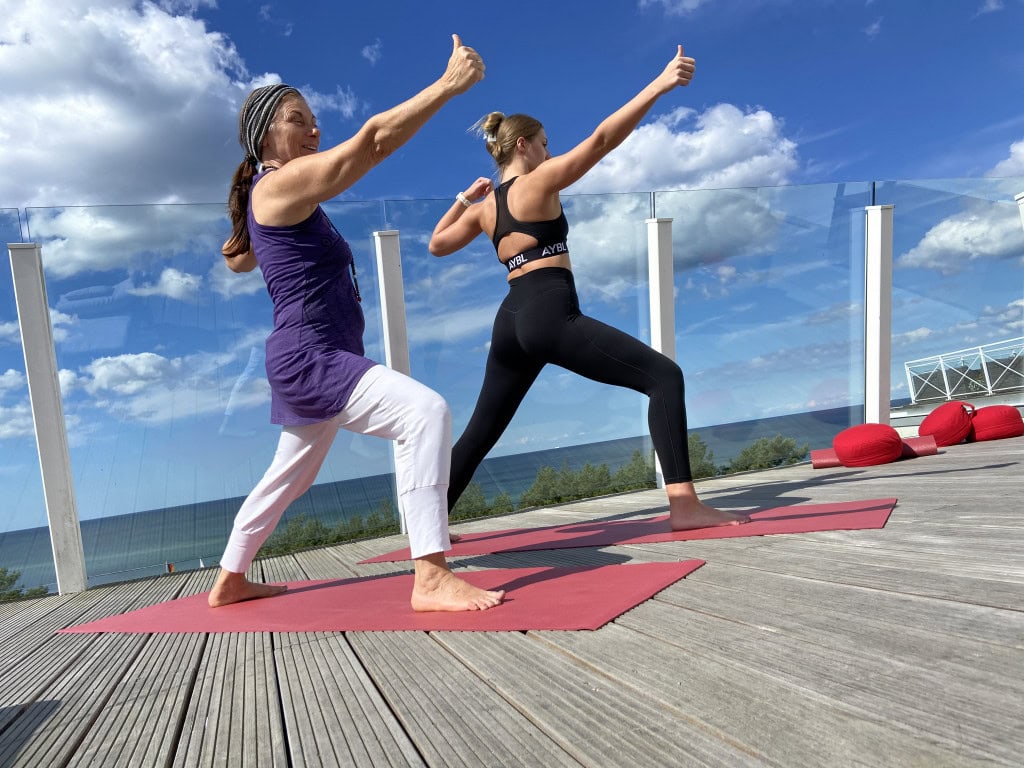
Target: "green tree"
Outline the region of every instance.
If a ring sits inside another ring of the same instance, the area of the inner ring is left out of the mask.
[[[482,487],[479,483],[471,482],[463,492],[450,514],[450,519],[465,519],[483,516],[488,513],[488,504]]]
[[[699,435],[695,433],[688,436],[688,446],[690,457],[690,463],[691,473],[694,479],[716,476],[718,471],[713,459],[713,453]]]
[[[20,571],[10,571],[4,567],[0,567],[0,602],[8,602],[45,596],[49,593],[47,587],[39,587],[28,589],[16,586],[21,575]]]
[[[364,532],[378,535],[398,532],[400,528],[398,523],[397,514],[392,500],[386,498],[380,502],[378,508],[367,517],[365,523]]]
[[[771,468],[796,463],[806,458],[809,448],[808,443],[798,448],[795,440],[777,435],[772,438],[761,438],[745,448],[730,464],[727,471],[732,473],[751,470]]]
[[[519,508],[541,506],[558,501],[560,497],[559,486],[559,474],[553,467],[545,466],[540,469],[532,486],[523,493],[519,500]]]
[[[641,451],[635,450],[630,462],[620,467],[612,477],[612,490],[616,492],[630,490],[651,488],[656,486],[654,466],[653,460],[648,460]]]
[[[509,494],[505,492],[501,492],[493,501],[490,506],[490,514],[507,514],[514,511],[514,505],[512,499]]]
[[[331,536],[331,531],[323,522],[316,518],[310,518],[300,514],[288,520],[283,528],[278,528],[267,541],[262,548],[261,554],[265,556],[279,555],[323,545],[330,542]]]
[[[610,470],[606,464],[596,466],[586,463],[577,474],[576,483],[576,488],[579,498],[587,498],[610,493],[613,485]]]
[[[578,476],[570,467],[567,460],[565,460],[558,474],[557,489],[557,496],[551,499],[551,501],[565,501],[581,497],[578,486]]]

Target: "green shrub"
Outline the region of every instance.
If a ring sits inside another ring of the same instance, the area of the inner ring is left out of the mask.
[[[791,438],[783,438],[780,434],[772,438],[761,438],[743,450],[728,466],[727,471],[732,473],[760,469],[767,469],[796,463],[805,459],[808,453],[809,447],[808,443],[798,448],[795,440]]]
[[[49,592],[46,587],[37,587],[28,589],[15,586],[21,575],[20,571],[10,571],[4,567],[0,567],[0,602],[9,602],[46,596]]]
[[[692,477],[696,479],[707,477],[713,477],[719,473],[713,459],[713,454],[698,434],[689,434],[688,439],[688,446],[690,457],[690,465]]]

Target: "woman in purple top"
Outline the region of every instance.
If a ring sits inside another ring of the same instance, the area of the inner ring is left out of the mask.
[[[504,593],[479,589],[450,573],[444,553],[452,547],[446,522],[451,442],[451,419],[445,400],[423,385],[365,357],[362,339],[364,321],[352,270],[352,252],[319,205],[344,191],[406,141],[453,96],[464,92],[483,77],[483,60],[454,35],[452,54],[442,78],[400,105],[370,118],[351,139],[319,153],[320,131],[308,104],[297,90],[281,83],[254,89],[241,108],[238,132],[247,156],[235,172],[228,201],[234,231],[221,250],[230,269],[239,273],[260,267],[274,306],[274,327],[266,342],[266,370],[272,393],[271,419],[283,428],[273,463],[238,511],[209,602],[212,607],[277,594],[286,587],[247,581],[245,571],[289,504],[310,487],[339,428],[396,440],[396,479],[400,508],[407,524],[415,572],[411,601],[413,610],[483,610],[500,603]]]

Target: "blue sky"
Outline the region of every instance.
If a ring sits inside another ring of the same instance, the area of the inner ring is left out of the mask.
[[[413,94],[442,73],[456,31],[487,63],[485,80],[447,105],[411,142],[332,204],[331,214],[353,245],[367,289],[368,354],[383,358],[368,231],[394,227],[401,231],[414,373],[450,400],[457,433],[469,415],[482,372],[490,321],[503,293],[503,275],[484,237],[453,257],[434,261],[424,250],[430,230],[456,192],[494,168],[469,126],[488,111],[528,112],[543,120],[554,154],[570,147],[659,72],[680,44],[698,61],[694,82],[660,100],[638,131],[566,195],[574,262],[584,310],[644,338],[646,333],[645,219],[655,189],[659,216],[673,217],[677,300],[677,356],[686,371],[691,425],[700,426],[858,402],[859,273],[864,207],[871,199],[896,205],[893,396],[906,396],[902,361],[1024,335],[1023,234],[1013,195],[1024,189],[1024,0],[647,0],[545,3],[306,2],[65,0],[59,19],[44,2],[0,0],[0,140],[0,229],[11,243],[26,237],[42,243],[81,515],[89,517],[245,493],[274,450],[259,352],[270,314],[258,273],[238,279],[218,263],[226,185],[241,155],[236,138],[236,110],[251,86],[281,80],[301,88],[317,111],[327,145],[347,138],[368,116]],[[506,453],[634,435],[643,430],[643,402],[557,371],[546,372],[497,451]],[[10,502],[0,530],[43,524],[38,471],[10,278],[0,276],[0,491]],[[345,436],[320,479],[387,472],[386,446]]]

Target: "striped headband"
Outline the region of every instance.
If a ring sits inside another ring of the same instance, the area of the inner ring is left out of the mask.
[[[246,153],[246,158],[255,165],[259,163],[262,143],[274,115],[282,99],[288,95],[300,95],[297,89],[282,83],[255,88],[246,99],[239,113],[239,141]]]

